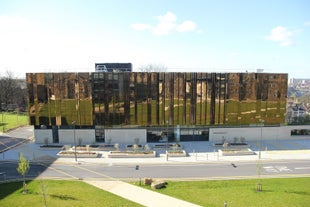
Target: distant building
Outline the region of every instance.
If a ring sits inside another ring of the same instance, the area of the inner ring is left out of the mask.
[[[264,69],[257,69],[257,73],[263,73],[264,71]]]
[[[298,103],[294,103],[294,104],[288,106],[287,111],[287,123],[301,123],[308,114],[307,108],[302,104]]]
[[[95,71],[98,72],[132,72],[132,64],[130,63],[95,63]]]

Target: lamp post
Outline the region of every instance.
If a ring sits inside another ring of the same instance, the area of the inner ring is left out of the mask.
[[[169,123],[167,119],[166,124],[166,161],[168,161],[168,123]]]
[[[74,149],[75,149],[74,153],[75,157],[75,161],[77,162],[77,154],[76,147],[77,149],[76,142],[76,134],[75,129],[76,121],[73,121],[72,124],[74,128],[73,130],[74,136],[74,147],[75,145]]]
[[[259,155],[259,159],[261,159],[262,144],[262,133],[264,132],[262,132],[264,124],[264,120],[260,119],[261,126],[260,141],[260,146]]]
[[[2,115],[2,131],[4,134],[4,122],[3,115],[3,111],[1,111]]]

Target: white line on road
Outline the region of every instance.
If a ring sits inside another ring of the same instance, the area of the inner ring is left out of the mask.
[[[276,170],[279,170],[281,172],[285,171],[286,172],[290,172],[291,170],[286,166],[276,166],[274,167],[278,169]]]
[[[293,169],[298,170],[310,169],[310,167],[298,167]]]

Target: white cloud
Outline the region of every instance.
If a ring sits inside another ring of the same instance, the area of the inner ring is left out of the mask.
[[[294,32],[289,30],[285,27],[281,26],[274,27],[271,31],[270,35],[266,36],[265,39],[268,40],[273,41],[278,43],[282,46],[289,46],[293,44],[292,35],[293,37]]]
[[[190,21],[186,21],[181,24],[179,26],[178,24],[177,31],[182,32],[194,31],[196,28],[196,24],[194,22]]]
[[[0,16],[0,33],[5,32],[20,31],[30,26],[30,22],[28,20],[18,16],[10,16],[2,15],[4,16]]]
[[[165,15],[161,15],[156,18],[159,22],[155,25],[145,24],[140,23],[132,24],[131,27],[136,30],[140,31],[147,30],[151,31],[153,34],[158,35],[166,35],[170,34],[174,32],[186,32],[195,31],[196,29],[196,25],[193,21],[187,20],[181,23],[177,23],[177,16],[173,13],[168,11]]]
[[[154,27],[152,29],[153,34],[160,35],[166,35],[171,33],[174,31],[175,31],[176,26],[176,22],[177,18],[176,15],[170,12],[167,12],[166,14],[162,16],[158,16],[157,19],[159,20],[158,24]]]
[[[161,16],[159,16],[157,17],[160,22],[176,22],[177,18],[175,14],[171,12],[167,12],[165,15]]]

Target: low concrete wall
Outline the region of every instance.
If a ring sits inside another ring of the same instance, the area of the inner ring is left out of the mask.
[[[111,141],[111,143],[127,144],[131,144],[135,143],[135,139],[139,139],[139,143],[141,144],[145,144],[147,139],[147,130],[145,129],[106,129],[105,132],[105,140],[106,142]]]
[[[244,137],[246,141],[254,141],[262,139],[263,140],[285,140],[297,138],[300,139],[306,138],[310,138],[310,136],[291,136],[291,130],[298,129],[309,129],[310,131],[310,127],[309,125],[305,125],[301,126],[300,125],[296,126],[290,126],[268,127],[256,127],[224,128],[210,128],[210,141],[215,143],[217,142],[221,142],[223,138],[229,142],[233,142],[234,137],[241,138],[239,137]]]
[[[92,144],[96,142],[95,137],[95,130],[93,129],[61,129],[58,131],[59,135],[59,143],[62,144],[69,144],[74,145],[74,133],[77,146],[80,142],[81,139],[81,144]]]
[[[40,144],[45,144],[45,140],[47,139],[48,143],[49,144],[53,143],[53,137],[52,130],[50,129],[35,129],[34,131],[35,143]]]

